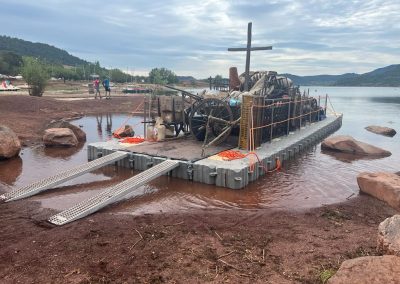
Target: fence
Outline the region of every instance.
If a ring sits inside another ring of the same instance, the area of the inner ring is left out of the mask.
[[[275,99],[265,99],[262,97],[243,98],[243,102],[242,113],[248,113],[247,119],[242,116],[241,129],[239,143],[239,147],[246,150],[253,151],[263,143],[270,142],[276,137],[287,135],[292,131],[299,129],[308,123],[316,122],[325,118],[327,109],[328,95],[325,96],[325,104],[321,108],[321,96],[317,99],[313,97],[308,97],[305,94],[294,99],[285,98]]]

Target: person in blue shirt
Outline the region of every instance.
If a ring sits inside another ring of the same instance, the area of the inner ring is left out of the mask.
[[[102,84],[105,90],[105,98],[107,99],[111,99],[111,95],[110,82],[109,78],[106,77],[103,81]],[[108,92],[108,96],[107,98],[107,94]]]

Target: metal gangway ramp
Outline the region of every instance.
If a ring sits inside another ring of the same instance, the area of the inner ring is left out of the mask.
[[[166,160],[130,178],[120,183],[105,190],[100,193],[77,204],[72,207],[57,214],[49,218],[48,221],[56,225],[63,225],[91,214],[118,200],[135,189],[166,173],[179,166],[179,161],[173,160]]]
[[[117,151],[110,154],[87,163],[75,167],[65,171],[59,173],[53,176],[45,178],[21,188],[16,189],[6,193],[0,196],[0,200],[7,202],[24,198],[34,195],[54,187],[67,181],[104,166],[120,160],[128,156],[129,152]]]

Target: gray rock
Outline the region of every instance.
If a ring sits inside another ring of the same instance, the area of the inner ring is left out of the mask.
[[[16,134],[9,128],[3,125],[0,125],[0,159],[8,159],[14,157],[18,155],[21,149],[21,144]]]
[[[373,196],[374,197],[385,202],[395,209],[400,210],[400,176],[393,173],[377,172],[379,173],[361,173],[357,176],[357,180],[360,190],[363,192]]]
[[[324,150],[330,150],[347,153],[362,155],[383,157],[390,156],[391,152],[385,150],[363,142],[357,140],[350,136],[346,136],[338,136],[330,137],[326,139],[322,142],[321,147]]]
[[[389,255],[383,256],[369,256],[352,259],[343,262],[336,274],[329,279],[327,283],[330,284],[349,284],[358,283],[362,284],[373,283],[399,283],[400,279],[400,257]]]
[[[43,137],[43,141],[46,147],[47,146],[53,146],[70,147],[74,147],[78,145],[78,141],[75,135],[71,129],[67,128],[49,128],[51,129],[46,129]]]
[[[378,251],[384,254],[388,254],[400,256],[400,215],[395,215],[389,218],[380,223],[378,230],[378,236],[377,247]]]
[[[376,134],[384,135],[385,136],[392,137],[396,135],[396,131],[392,128],[379,126],[373,125],[372,125],[365,128],[366,130]]]

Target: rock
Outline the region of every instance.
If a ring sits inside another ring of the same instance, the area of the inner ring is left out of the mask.
[[[375,156],[383,157],[390,156],[391,152],[385,150],[363,142],[355,140],[352,136],[334,136],[324,140],[321,145],[321,149],[326,150],[330,150],[342,152],[362,155]]]
[[[0,159],[8,159],[18,155],[21,149],[21,144],[16,134],[9,128],[3,125],[0,125]]]
[[[378,199],[384,201],[394,208],[400,211],[400,177],[394,173],[387,173],[383,172],[373,173],[365,173],[361,173],[357,176],[357,180],[360,190],[363,192],[373,196]]]
[[[396,131],[392,128],[379,126],[372,125],[365,128],[368,131],[373,132],[373,133],[382,135],[392,137],[396,135]]]
[[[130,125],[125,125],[123,129],[122,127],[113,132],[113,134],[114,136],[123,138],[124,137],[132,137],[136,134]]]
[[[371,256],[361,257],[344,261],[335,275],[330,278],[327,283],[332,284],[375,283],[399,283],[400,275],[400,257],[389,255],[383,256]]]
[[[43,141],[46,146],[58,146],[69,147],[73,147],[78,145],[78,141],[75,135],[71,129],[67,128],[49,128],[51,129],[46,129],[43,137]]]
[[[384,254],[388,254],[400,256],[400,215],[395,215],[389,218],[380,223],[378,230],[378,235],[377,248],[380,253]]]
[[[76,126],[66,121],[60,120],[62,121],[52,121],[46,128],[46,129],[55,128],[67,128],[72,130],[76,137],[79,142],[85,142],[86,140],[86,134],[83,130]]]

